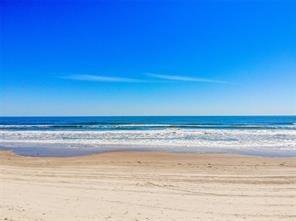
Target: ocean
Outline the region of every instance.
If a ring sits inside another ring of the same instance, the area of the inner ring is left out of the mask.
[[[175,116],[136,117],[0,117],[0,150],[11,150],[21,155],[48,156],[58,156],[81,155],[98,152],[109,151],[125,151],[129,150],[142,151],[160,151],[206,153],[224,153],[281,156],[296,156],[296,116]]]

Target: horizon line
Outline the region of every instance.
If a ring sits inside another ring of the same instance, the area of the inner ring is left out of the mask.
[[[296,114],[232,114],[234,115],[228,114],[224,114],[226,115],[11,115],[1,116],[0,114],[0,117],[262,117],[267,116],[265,117],[280,116],[287,116],[296,117]]]

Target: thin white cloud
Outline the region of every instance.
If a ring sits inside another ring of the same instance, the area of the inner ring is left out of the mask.
[[[143,80],[131,78],[120,77],[112,76],[114,77],[108,76],[95,75],[85,74],[76,74],[72,75],[62,76],[61,78],[65,79],[81,81],[101,82],[118,82],[133,83],[137,83],[144,82]]]
[[[100,75],[82,74],[74,74],[70,75],[60,76],[60,78],[64,79],[80,81],[99,82],[108,82],[113,83],[111,82],[126,83],[164,83],[169,81],[188,82],[199,82],[204,83],[225,84],[231,84],[230,82],[211,79],[205,78],[199,78],[187,76],[179,75],[158,74],[152,73],[146,73],[145,75],[150,78],[143,79],[131,78],[120,77],[116,76],[104,76]]]
[[[151,77],[164,80],[175,81],[193,82],[201,82],[208,83],[225,84],[230,84],[229,82],[205,78],[199,78],[186,76],[176,75],[159,74],[151,73],[147,73],[146,75],[150,77]]]

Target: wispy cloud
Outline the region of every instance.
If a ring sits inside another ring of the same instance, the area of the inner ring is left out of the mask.
[[[204,83],[225,84],[232,84],[232,83],[225,81],[211,79],[205,78],[200,78],[181,75],[158,74],[155,73],[146,73],[145,76],[147,77],[146,79],[130,78],[114,76],[93,75],[89,74],[76,74],[60,76],[60,78],[64,79],[80,81],[99,82],[108,82],[113,83],[111,82],[126,83],[163,83],[171,81],[182,82],[199,82]]]
[[[112,76],[113,77],[109,76],[94,75],[86,74],[73,74],[75,75],[71,75],[61,76],[60,78],[72,80],[83,81],[100,82],[119,82],[132,83],[136,83],[145,82],[142,80],[133,78],[129,78]]]
[[[205,78],[189,77],[191,76],[176,75],[160,74],[150,73],[145,74],[150,77],[151,77],[164,80],[175,81],[193,82],[201,82],[208,83],[225,84],[230,84],[230,82],[218,80],[211,79]]]

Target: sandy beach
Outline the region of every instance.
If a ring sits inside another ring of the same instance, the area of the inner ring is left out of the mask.
[[[89,220],[121,220],[143,221],[152,220],[253,220],[296,220],[296,158],[271,158],[215,154],[182,154],[147,152],[115,152],[98,154],[80,157],[57,158],[25,157],[2,151],[0,155],[0,220],[37,221],[59,220],[64,221]]]

